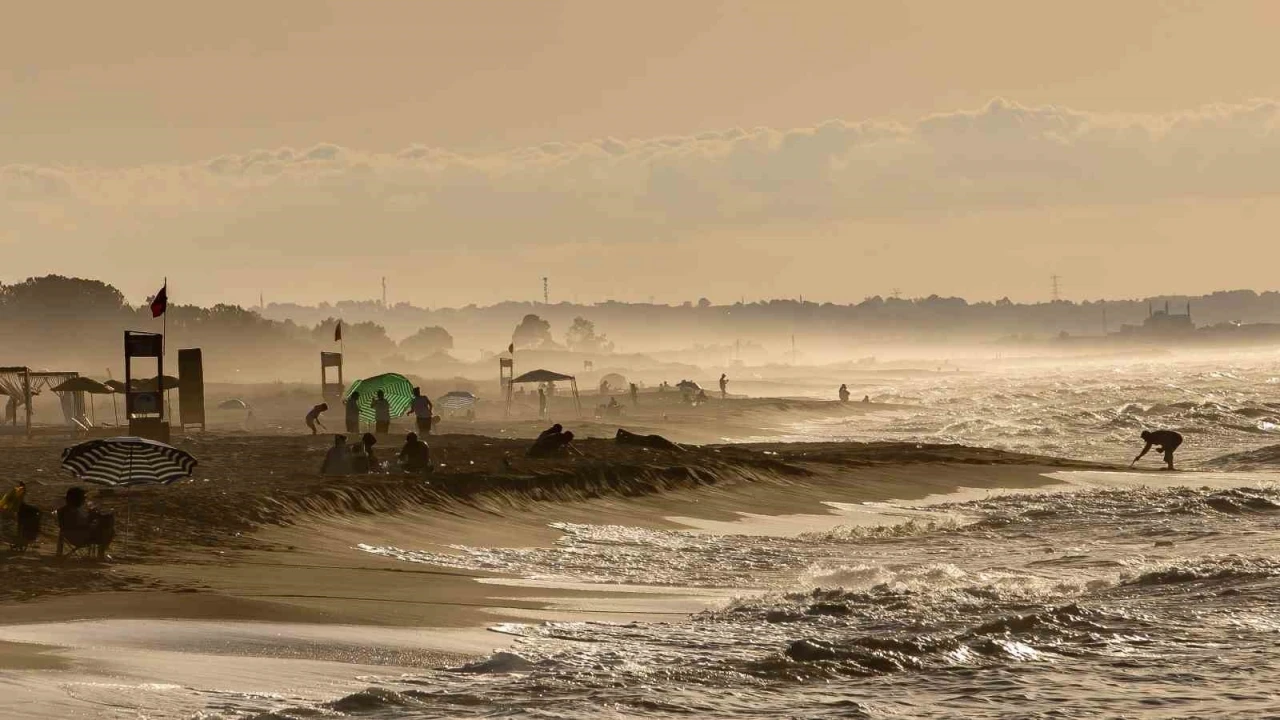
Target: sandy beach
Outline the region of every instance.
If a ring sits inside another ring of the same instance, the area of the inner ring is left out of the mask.
[[[584,618],[620,622],[661,620],[724,604],[735,592],[679,588],[575,587],[529,582],[495,573],[406,564],[359,550],[358,546],[383,544],[448,551],[449,546],[546,547],[561,535],[552,521],[689,529],[696,520],[724,523],[756,515],[788,519],[799,531],[843,522],[826,502],[848,503],[923,498],[966,488],[1024,488],[1053,483],[1044,473],[1102,465],[954,446],[826,443],[689,446],[683,453],[622,446],[608,439],[582,439],[579,454],[537,461],[523,457],[529,440],[453,434],[431,438],[436,471],[427,478],[394,475],[324,478],[316,472],[330,437],[212,432],[175,441],[202,460],[193,478],[170,486],[91,491],[91,502],[117,513],[120,533],[108,563],[54,559],[51,521],[36,548],[6,559],[0,638],[0,666],[15,679],[0,712],[48,716],[89,711],[93,704],[58,688],[120,677],[192,687],[293,693],[302,701],[318,702],[350,689],[364,667],[413,668],[455,666],[509,645],[509,638],[484,630],[497,622]],[[57,460],[64,438],[6,439],[0,473],[31,479],[28,502],[49,511],[74,480],[59,471]],[[186,713],[188,698],[165,712]]]

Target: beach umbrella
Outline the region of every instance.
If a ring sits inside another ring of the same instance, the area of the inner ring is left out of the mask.
[[[464,410],[473,407],[478,400],[477,396],[472,393],[465,391],[451,391],[438,399],[436,405],[442,408],[453,411],[460,410]]]
[[[114,390],[105,384],[87,377],[78,376],[69,379],[50,389],[53,393],[78,392],[90,394],[91,417],[96,425],[96,404],[93,396],[101,394],[111,394]]]
[[[111,379],[109,379],[102,384],[115,393],[126,393],[126,386],[122,381]]]
[[[389,403],[392,417],[397,417],[405,414],[411,406],[413,398],[412,392],[413,384],[402,375],[393,372],[355,381],[342,396],[345,403],[353,392],[359,392],[360,417],[366,422],[374,422],[375,414],[371,404],[379,390],[383,392]]]
[[[67,380],[60,384],[51,388],[52,392],[83,392],[91,394],[109,394],[114,391],[105,384],[87,377],[79,376]]]
[[[188,453],[166,444],[138,437],[117,437],[92,440],[64,449],[62,456],[62,467],[84,481],[107,486],[128,486],[144,484],[168,484],[191,475],[197,464],[196,459]]]
[[[238,398],[234,398],[222,402],[216,407],[223,410],[245,410],[249,409],[249,405],[244,401]]]

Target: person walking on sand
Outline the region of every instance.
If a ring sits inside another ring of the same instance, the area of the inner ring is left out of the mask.
[[[1154,431],[1145,431],[1140,434],[1146,444],[1144,448],[1131,463],[1129,467],[1132,467],[1155,446],[1163,453],[1167,469],[1171,471],[1175,469],[1173,460],[1174,452],[1183,442],[1183,438],[1179,433],[1169,430],[1158,430]]]
[[[417,431],[424,435],[430,435],[434,410],[433,405],[430,399],[422,394],[419,386],[413,389],[413,398],[410,411],[415,415]]]
[[[320,418],[321,414],[329,409],[327,403],[320,403],[312,408],[307,414],[305,418],[305,422],[307,426],[311,431],[313,436],[318,434],[318,429],[323,429],[327,430]]]
[[[375,432],[378,434],[385,434],[389,432],[391,419],[391,410],[389,402],[386,398],[383,390],[378,390],[375,399],[372,401],[371,406],[375,414]]]
[[[631,402],[633,407],[638,407],[638,387],[636,383],[630,383],[629,389]]]
[[[538,396],[539,418],[545,418],[547,415],[547,397],[544,389],[540,388],[538,390]]]
[[[847,384],[842,384],[839,389],[838,393],[840,402],[843,403],[848,403],[850,398],[850,393],[847,387]]]
[[[346,401],[345,408],[345,424],[347,432],[353,434],[359,432],[360,414],[360,410],[359,401],[360,397],[359,392],[352,392]]]
[[[727,398],[727,386],[729,382],[726,374],[722,373],[719,380],[719,386],[721,394],[722,400]]]

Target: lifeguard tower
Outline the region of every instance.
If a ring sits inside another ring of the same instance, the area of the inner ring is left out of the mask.
[[[165,417],[165,405],[162,394],[163,390],[164,335],[156,333],[124,331],[125,359],[125,403],[130,435],[146,438],[166,443],[170,442],[170,428]],[[156,366],[154,383],[134,383],[133,361],[139,358],[154,358]]]
[[[345,386],[343,376],[343,356],[341,352],[320,352],[322,398],[326,403],[330,403],[332,407],[341,407]],[[330,368],[336,369],[336,382],[330,382],[329,373]]]

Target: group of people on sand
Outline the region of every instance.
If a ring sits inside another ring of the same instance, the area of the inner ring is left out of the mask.
[[[55,511],[58,525],[57,557],[61,558],[65,552],[87,548],[92,558],[100,560],[108,559],[107,551],[115,536],[115,519],[113,513],[100,510],[89,503],[84,489],[74,485],[66,491],[63,505]],[[26,501],[26,483],[20,482],[0,499],[0,520],[15,525],[10,535],[10,550],[23,551],[40,536],[41,511]]]
[[[413,387],[412,392],[412,399],[408,414],[414,414],[417,432],[426,435],[430,435],[432,426],[437,420],[434,415],[434,406],[431,400],[421,392],[420,387]],[[375,416],[375,434],[389,434],[392,417],[390,404],[383,391],[379,390],[369,405]],[[353,391],[344,404],[346,433],[355,434],[360,431],[361,406],[359,391]],[[304,418],[304,422],[314,436],[321,430],[327,430],[321,419],[321,415],[330,409],[325,401],[311,408]]]
[[[373,433],[364,433],[359,443],[348,445],[346,435],[334,435],[334,444],[326,454],[321,467],[321,474],[335,476],[384,473],[390,472],[391,464],[378,459],[375,449],[377,438]],[[404,444],[396,457],[396,465],[403,473],[422,474],[431,472],[430,447],[414,431],[406,435]]]

